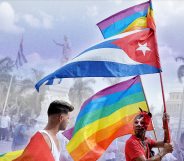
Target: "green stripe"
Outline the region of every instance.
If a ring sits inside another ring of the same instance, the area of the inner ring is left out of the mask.
[[[123,107],[128,105],[140,102],[145,101],[145,98],[143,92],[138,92],[140,93],[133,94],[129,96],[125,97],[124,97],[114,104],[107,106],[104,107],[94,111],[90,113],[88,113],[82,117],[81,118],[81,119],[77,121],[76,126],[75,124],[74,134],[80,129],[89,124],[97,120],[107,116],[118,110]]]
[[[0,154],[0,158],[1,157],[5,156],[6,153],[2,154]]]

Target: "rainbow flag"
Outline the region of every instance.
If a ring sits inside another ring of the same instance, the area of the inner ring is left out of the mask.
[[[155,29],[155,25],[150,27],[150,20],[151,21],[152,21],[151,23],[154,24],[153,13],[152,5],[151,0],[150,1],[136,5],[127,9],[121,11],[113,15],[98,23],[97,25],[101,31],[104,38],[108,38],[115,35],[125,32],[134,30],[138,29],[151,28]],[[149,16],[149,20],[148,18]]]
[[[15,159],[20,156],[23,152],[23,150],[18,150],[20,151],[14,151],[6,153],[0,155],[0,161],[11,161]]]
[[[148,112],[148,109],[143,90],[141,81],[139,76],[138,76],[131,79],[117,84],[109,87],[100,91],[84,102],[78,115],[75,125],[72,138],[67,145],[67,149],[74,161],[85,161],[89,160],[92,161],[96,161],[103,153],[115,138],[119,137],[124,135],[133,133],[133,120],[139,111],[139,107]]]

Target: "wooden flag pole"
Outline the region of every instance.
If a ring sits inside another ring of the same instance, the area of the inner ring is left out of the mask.
[[[161,87],[163,102],[164,108],[164,113],[166,113],[166,107],[165,98],[163,85],[162,76],[161,72],[159,73],[160,77]],[[168,121],[166,121],[165,127],[163,127],[167,129],[164,129],[165,135],[167,135],[168,140],[167,141],[169,144],[171,142],[170,129],[169,131]]]

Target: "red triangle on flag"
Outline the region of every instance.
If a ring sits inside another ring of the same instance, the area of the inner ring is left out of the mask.
[[[129,57],[130,58],[135,61],[140,63],[149,65],[153,66],[157,68],[160,68],[160,64],[158,50],[156,38],[154,34],[154,31],[150,29],[146,29],[146,30],[141,31],[127,36],[114,41],[112,43],[116,45],[122,49]]]

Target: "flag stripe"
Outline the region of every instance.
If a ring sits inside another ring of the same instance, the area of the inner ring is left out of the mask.
[[[97,49],[101,49],[105,48],[109,49],[113,48],[111,49],[120,49],[119,47],[114,44],[113,45],[113,41],[117,41],[115,40],[120,39],[122,38],[130,35],[135,33],[142,32],[139,30],[134,30],[136,31],[132,31],[130,32],[124,33],[117,35],[116,35],[112,38],[106,39],[106,41],[102,40],[104,41],[99,42],[99,43],[92,46],[81,53],[79,54],[75,57],[72,59],[75,59],[80,56],[84,54],[85,52],[85,54],[89,52],[87,51],[89,51]],[[69,64],[71,62],[70,60]]]
[[[35,86],[36,89],[39,90],[39,87],[46,82],[52,82],[49,84],[53,84],[52,83],[55,78],[68,78],[87,77],[120,77],[137,75],[146,74],[158,73],[161,72],[161,69],[145,64],[130,65],[112,62],[102,61],[77,61],[79,62],[75,62],[68,64],[62,68],[61,68],[57,70],[56,71],[40,80]],[[103,72],[103,76],[102,74]]]
[[[98,49],[90,50],[85,54],[81,55],[70,61],[70,63],[80,61],[107,61],[121,63],[123,62],[123,64],[142,64],[131,59],[128,56],[122,49],[114,48],[100,48]]]
[[[61,68],[55,72],[54,73],[52,79],[55,78],[64,78],[83,77],[102,77],[102,73],[103,73],[103,77],[117,77],[130,76],[138,74],[143,74],[156,73],[160,72],[160,69],[154,67],[146,64],[142,64],[132,65],[122,64],[113,62],[101,61],[77,61],[79,62],[74,62],[69,64],[64,67],[66,68]]]
[[[124,129],[121,133],[123,136],[123,134],[127,134],[131,132],[132,130],[132,126],[131,122],[132,122],[134,118],[137,113],[130,116],[128,116],[120,120],[114,124],[96,132],[95,134],[91,135],[88,139],[83,141],[77,148],[72,151],[71,155],[76,157],[79,158],[85,154],[91,149],[95,149],[96,145],[104,140],[108,140],[112,134],[114,134],[121,126],[121,130]],[[100,151],[104,151],[104,150],[102,146]],[[84,151],[80,149],[86,148],[88,148]],[[126,129],[122,128],[126,126]]]
[[[136,13],[137,12],[138,12],[148,9],[150,3],[148,2],[147,2],[137,5],[134,6],[121,11],[105,19],[97,24],[102,30],[106,28],[110,25],[114,23],[116,21],[118,21],[124,18]]]
[[[107,95],[113,94],[115,92],[119,92],[126,89],[130,88],[130,87],[133,83],[136,84],[140,82],[140,78],[138,77],[134,77],[134,79],[132,79],[122,82],[119,83],[110,87],[108,87],[98,92],[93,96],[86,100],[83,104],[81,108],[81,112],[82,110],[87,104],[93,100],[94,102],[94,100],[99,98],[101,97],[105,97]]]
[[[103,118],[100,119],[86,126],[78,131],[73,137],[78,138],[76,139],[71,139],[68,145],[68,151],[71,152],[73,148],[74,149],[82,142],[90,136],[100,130],[107,127],[112,125],[119,121],[120,120],[128,115],[131,115],[136,113],[137,112],[138,112],[139,107],[143,108],[143,109],[147,108],[146,102],[140,102],[138,103],[133,104],[123,107],[125,108],[120,109],[107,117]]]
[[[128,17],[124,18],[121,20],[114,22],[113,24],[102,30],[101,31],[104,36],[104,38],[107,38],[112,36],[118,34],[122,33],[129,25],[137,19],[144,16],[144,18],[147,14],[148,8],[142,11],[138,12],[137,12],[133,14]],[[127,23],[124,23],[125,22]]]
[[[97,99],[97,98],[88,103],[85,107],[82,108],[77,118],[77,121],[82,117],[88,113],[91,112],[98,110],[102,108],[106,108],[103,106],[109,106],[120,101],[122,100],[120,99],[126,99],[126,97],[131,96],[129,95],[135,94],[141,92],[142,92],[142,90],[141,83],[137,83],[137,84],[132,85],[134,86],[129,87],[129,90],[125,89],[121,91],[117,92],[115,92],[112,94],[107,95],[105,96],[101,96],[101,97]],[[104,100],[109,100],[105,103],[104,105]],[[125,98],[121,98],[124,97],[125,97]],[[119,86],[121,86],[120,84]]]
[[[146,28],[147,26],[147,18],[145,17],[139,17],[141,18],[137,18],[136,20],[129,24],[129,26],[127,26],[127,28],[120,32],[123,33],[121,32],[126,32],[134,30],[143,29],[141,28]]]
[[[98,144],[92,149],[94,150],[89,150],[89,152],[88,152],[84,155],[83,156],[80,160],[80,161],[84,160],[82,161],[90,160],[92,157],[95,161],[99,158],[104,151],[104,149],[105,149],[109,146],[111,142],[108,140],[113,140],[117,138],[118,137],[128,134],[131,134],[131,131],[129,131],[133,128],[132,124],[133,126],[132,122],[135,117],[137,114],[130,116],[132,119],[129,119],[131,123],[126,123],[128,124],[121,126],[123,127],[118,127],[120,128],[116,131],[103,140],[98,142]],[[103,135],[102,135],[103,137],[105,133],[106,135],[109,130],[114,130],[113,129],[113,127],[111,128],[110,126],[110,129],[108,128],[107,127],[106,131],[102,131]],[[151,123],[150,126],[149,125],[148,130],[150,130],[154,129],[153,128]],[[99,141],[101,136],[99,134]],[[79,149],[82,148],[81,146]],[[101,151],[102,153],[100,153]],[[151,129],[150,128],[151,126]]]
[[[101,109],[95,109],[97,110],[90,111],[87,113],[82,117],[78,120],[77,121],[76,126],[75,124],[75,129],[74,134],[80,129],[81,129],[87,125],[99,119],[99,118],[103,118],[111,114],[121,108],[130,104],[132,104],[143,101],[145,100],[144,95],[142,92],[141,93],[135,94],[128,97],[126,97],[122,99],[115,104],[109,105],[103,105],[106,107],[98,107]]]
[[[107,147],[111,144],[109,144],[109,140],[113,140],[120,136],[126,135],[126,132],[125,134],[121,131],[126,131],[127,128],[129,128],[129,125],[124,125],[126,126],[121,127],[121,129],[119,130],[110,137],[98,143],[99,144],[95,147],[93,148],[95,149],[91,150],[82,157],[79,161],[82,161],[91,160],[92,157],[95,161],[99,158],[104,151],[103,149],[107,149],[105,148]],[[100,153],[101,151],[102,153]]]

